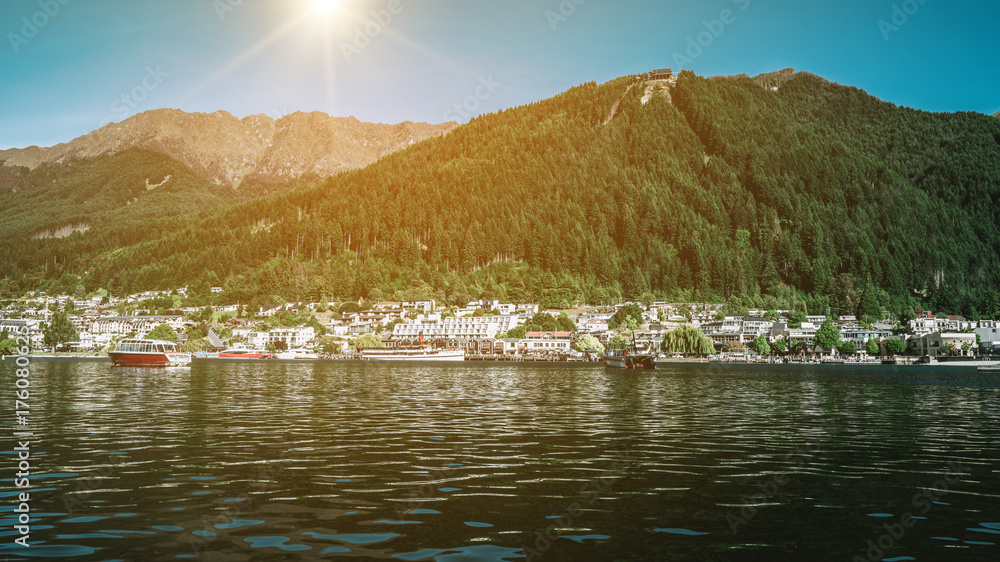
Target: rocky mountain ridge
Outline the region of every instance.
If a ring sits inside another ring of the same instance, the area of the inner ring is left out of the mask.
[[[268,184],[311,179],[319,180],[344,171],[363,167],[387,155],[426,139],[446,133],[458,125],[454,122],[439,124],[405,122],[393,125],[366,123],[351,117],[333,117],[321,112],[296,112],[277,119],[261,114],[238,118],[225,111],[210,113],[189,113],[175,109],[155,109],[138,114],[120,123],[113,123],[68,142],[49,147],[32,147],[0,151],[0,162],[7,166],[22,166],[33,169],[45,163],[94,158],[136,148],[162,153],[182,162],[210,181],[236,188],[247,182]]]

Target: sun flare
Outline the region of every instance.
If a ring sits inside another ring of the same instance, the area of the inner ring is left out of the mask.
[[[314,8],[319,13],[327,15],[333,13],[341,2],[341,0],[312,0]]]

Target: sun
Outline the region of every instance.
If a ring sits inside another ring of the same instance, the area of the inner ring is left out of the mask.
[[[312,3],[315,10],[320,13],[326,15],[333,13],[341,2],[341,0],[312,0]]]

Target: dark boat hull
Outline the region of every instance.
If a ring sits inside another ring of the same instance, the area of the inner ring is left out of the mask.
[[[606,368],[633,369],[655,369],[655,363],[651,355],[628,355],[624,356],[618,355],[605,356],[604,362]]]

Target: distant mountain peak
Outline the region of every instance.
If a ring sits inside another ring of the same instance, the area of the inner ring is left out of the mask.
[[[280,183],[305,178],[321,179],[345,171],[363,167],[389,154],[421,141],[447,132],[458,125],[454,122],[436,125],[408,122],[391,125],[366,123],[351,117],[333,117],[321,112],[296,112],[276,119],[263,114],[250,115],[240,119],[223,110],[210,113],[189,113],[174,108],[147,110],[118,123],[111,123],[69,142],[50,147],[33,147],[0,151],[0,160],[11,166],[24,166],[33,169],[45,162],[60,162],[74,158],[89,159],[137,148],[163,153],[186,164],[200,175],[216,183],[236,187],[250,180],[262,183]]]

